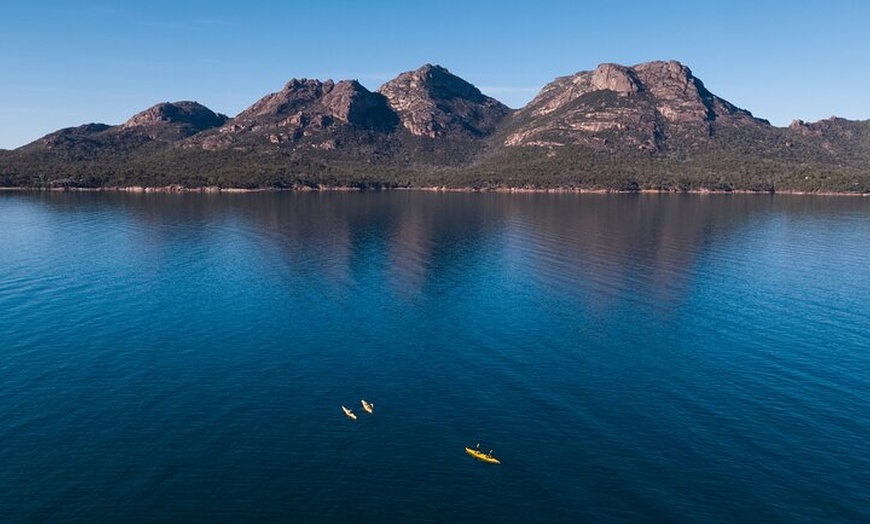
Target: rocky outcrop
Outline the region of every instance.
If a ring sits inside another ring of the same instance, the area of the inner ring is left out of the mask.
[[[87,156],[96,152],[129,151],[146,145],[174,143],[196,134],[223,125],[228,119],[225,115],[219,114],[196,102],[182,101],[159,103],[135,115],[120,125],[112,125],[92,123],[76,127],[63,129],[45,136],[36,143],[47,148],[69,150],[81,156]]]
[[[481,137],[493,133],[497,125],[511,111],[504,104],[482,94],[479,89],[440,66],[428,64],[416,70],[403,73],[393,80],[383,85],[378,91],[386,97],[390,107],[397,113],[403,126],[414,135],[432,138],[445,137]]]
[[[837,137],[850,139],[866,131],[867,127],[870,126],[870,121],[854,121],[833,116],[816,122],[806,122],[799,119],[793,120],[788,129],[803,136],[830,137]]]
[[[295,114],[303,110],[310,108],[318,102],[323,96],[331,91],[335,85],[331,80],[323,81],[304,79],[291,79],[281,91],[267,95],[259,100],[236,116],[232,122],[239,124],[261,120],[273,120],[277,117]]]
[[[223,125],[229,119],[225,115],[219,114],[196,102],[186,101],[171,103],[167,102],[158,104],[135,115],[121,125],[122,129],[164,128],[171,127],[184,136],[189,136],[195,133]]]
[[[856,121],[835,117],[831,117],[815,122],[806,122],[802,120],[794,120],[787,129],[789,136],[788,147],[801,147],[805,149],[814,145],[820,147],[828,154],[832,155],[840,160],[858,159],[870,152],[870,120]]]
[[[378,93],[372,93],[355,80],[346,80],[335,83],[331,80],[324,81],[303,79],[293,79],[279,92],[267,95],[234,118],[231,124],[235,126],[274,124],[280,126],[297,126],[317,120],[334,120],[361,127],[385,130],[396,124],[398,119],[388,106],[385,98]]]
[[[359,127],[376,130],[385,131],[393,129],[398,123],[398,117],[388,105],[387,100],[382,94],[370,92],[356,80],[348,80],[337,83],[335,88],[324,96],[322,102],[324,107],[336,118],[341,121]]]
[[[709,92],[687,67],[675,61],[657,61],[628,67],[615,64],[601,64],[594,70],[558,78],[549,84],[524,108],[519,111],[513,120],[512,131],[503,142],[509,146],[529,145],[548,146],[578,144],[596,148],[613,147],[618,142],[627,147],[656,151],[666,148],[668,139],[676,135],[690,136],[692,140],[701,141],[715,132],[714,124],[734,126],[762,126],[768,124]]]
[[[617,135],[633,148],[658,149],[657,138],[660,133],[660,126],[654,114],[645,109],[647,97],[644,92],[644,87],[634,71],[630,68],[613,64],[602,64],[594,71],[584,71],[571,76],[559,77],[545,87],[534,99],[511,118],[504,144],[508,146],[532,146],[555,147],[572,144],[597,149],[610,147]]]
[[[350,135],[361,136],[360,133],[376,133],[382,137],[391,136],[395,130],[404,128],[413,135],[437,138],[473,139],[491,135],[501,119],[511,111],[498,101],[484,95],[475,87],[438,66],[427,65],[415,71],[404,73],[381,87],[378,92],[371,92],[354,79],[337,82],[302,79],[291,79],[281,91],[267,95],[236,116],[217,132],[208,134],[199,141],[203,148],[211,150],[232,147],[240,142],[296,147],[303,140],[322,150],[336,149]]]
[[[592,73],[591,84],[591,90],[610,90],[622,95],[637,93],[641,88],[640,82],[632,69],[620,65],[607,63],[609,64],[602,64]]]
[[[398,123],[398,117],[388,106],[385,96],[370,91],[355,80],[347,80],[336,83],[331,80],[292,79],[278,92],[265,96],[231,120],[217,132],[204,137],[199,141],[204,149],[213,150],[232,146],[240,140],[277,145],[293,144],[306,137],[316,141],[312,145],[321,149],[335,149],[336,139],[330,133],[339,133],[343,127],[358,131],[390,132]]]
[[[703,129],[707,123],[720,119],[728,120],[732,123],[749,123],[754,121],[758,123],[763,121],[753,119],[751,113],[735,106],[709,92],[701,81],[694,76],[689,68],[676,61],[656,61],[637,65],[632,67],[645,87],[656,100],[656,109],[666,120]]]

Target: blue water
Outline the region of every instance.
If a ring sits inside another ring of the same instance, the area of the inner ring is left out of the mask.
[[[870,522],[870,198],[739,195],[624,195],[444,194],[402,191],[383,193],[124,194],[0,192],[0,522],[65,522]],[[462,449],[479,443],[503,461],[497,466],[474,461]],[[375,402],[374,415],[362,412],[360,398]],[[341,404],[358,412],[356,423],[342,415]]]

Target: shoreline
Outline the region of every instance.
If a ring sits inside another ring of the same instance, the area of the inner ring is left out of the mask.
[[[630,190],[605,189],[496,187],[489,188],[432,186],[412,187],[385,187],[363,188],[351,186],[319,186],[315,187],[305,186],[285,188],[230,188],[214,186],[190,187],[174,184],[165,186],[112,186],[88,188],[84,187],[0,187],[0,191],[61,192],[105,192],[128,193],[202,193],[217,194],[222,193],[295,192],[359,192],[414,191],[453,193],[497,193],[540,194],[696,194],[700,195],[711,194],[721,195],[734,194],[825,196],[843,196],[870,197],[870,192],[802,191],[789,190],[771,191],[698,189],[686,190],[658,190],[652,189]]]

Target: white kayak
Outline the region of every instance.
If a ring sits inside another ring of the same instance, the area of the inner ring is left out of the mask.
[[[344,406],[342,406],[342,409],[346,415],[350,418],[357,421],[357,417],[351,410]]]

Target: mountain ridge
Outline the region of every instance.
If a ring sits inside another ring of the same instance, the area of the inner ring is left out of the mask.
[[[833,118],[811,123],[795,120],[789,127],[779,128],[711,92],[684,64],[670,59],[627,66],[610,63],[552,80],[523,108],[511,109],[440,65],[429,64],[403,73],[371,92],[356,80],[290,79],[280,90],[262,97],[232,118],[190,101],[158,103],[118,125],[91,124],[61,129],[0,156],[0,185],[35,187],[77,187],[172,184],[232,187],[419,187],[423,186],[468,187],[576,188],[622,190],[792,190],[862,192],[870,190],[870,122]]]

